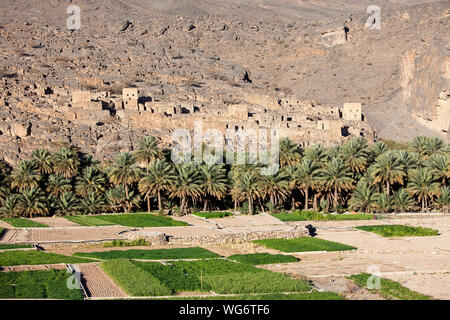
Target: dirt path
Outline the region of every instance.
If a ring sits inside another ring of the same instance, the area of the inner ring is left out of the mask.
[[[90,263],[88,264],[80,264],[76,265],[80,269],[85,286],[88,292],[89,297],[97,298],[102,297],[127,297],[127,295],[117,284],[107,276],[98,264],[94,263]]]

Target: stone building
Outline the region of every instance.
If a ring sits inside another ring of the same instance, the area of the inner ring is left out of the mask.
[[[351,121],[362,121],[361,103],[344,103],[344,105],[342,115],[344,120]]]

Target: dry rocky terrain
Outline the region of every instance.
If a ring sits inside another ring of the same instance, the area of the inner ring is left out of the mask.
[[[149,134],[157,136],[168,144],[171,131],[179,127],[192,128],[192,120],[204,119],[210,127],[251,126],[282,128],[285,134],[306,145],[313,143],[335,144],[353,136],[363,135],[370,140],[381,138],[405,140],[419,134],[438,136],[448,141],[450,113],[449,1],[378,1],[381,11],[381,30],[367,29],[365,25],[369,15],[365,11],[372,1],[264,0],[220,0],[212,1],[190,0],[105,0],[101,1],[25,0],[3,0],[0,12],[0,153],[9,163],[26,156],[36,147],[55,148],[67,142],[101,158],[107,158],[119,151],[131,149],[141,137]],[[66,28],[67,6],[75,4],[81,8],[81,29],[72,31]],[[140,97],[132,110],[123,105],[122,88],[138,87]],[[346,117],[343,103],[361,103],[363,114],[356,118]],[[88,94],[87,101],[75,102],[73,96],[81,91]]]

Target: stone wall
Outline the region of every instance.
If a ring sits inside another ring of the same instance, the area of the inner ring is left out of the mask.
[[[281,231],[277,230],[273,231],[244,232],[240,233],[226,233],[215,235],[190,236],[182,237],[168,237],[163,233],[153,232],[137,231],[131,232],[126,235],[129,239],[138,239],[142,238],[152,243],[152,245],[161,245],[165,244],[172,245],[190,245],[213,244],[242,243],[257,240],[277,238],[291,239],[301,237],[307,235],[307,231],[302,228],[288,231]]]

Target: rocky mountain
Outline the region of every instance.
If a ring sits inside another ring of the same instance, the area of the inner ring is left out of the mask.
[[[235,104],[263,107],[284,99],[301,101],[313,106],[339,107],[348,102],[360,102],[365,119],[374,131],[370,136],[375,139],[384,138],[405,141],[417,135],[438,136],[449,142],[450,98],[450,1],[391,0],[377,1],[380,11],[380,17],[367,12],[372,0],[213,0],[66,0],[3,0],[0,10],[0,140],[0,155],[13,162],[38,146],[51,148],[69,142],[102,158],[134,145],[141,136],[152,134],[164,138],[169,133],[163,125],[132,126],[103,105],[96,111],[84,112],[73,108],[72,94],[74,90],[106,91],[120,96],[124,87],[139,87],[153,101],[178,104],[188,100],[212,109]],[[69,4],[81,7],[81,29],[69,31],[66,25]],[[378,22],[382,22],[379,29],[372,27]]]

